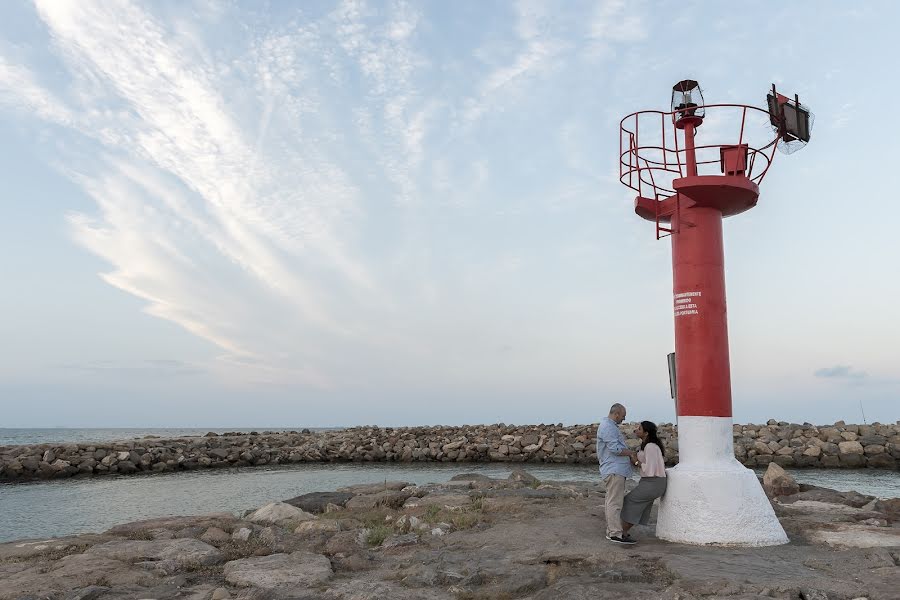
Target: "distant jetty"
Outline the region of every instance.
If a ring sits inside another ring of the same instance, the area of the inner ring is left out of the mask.
[[[194,437],[163,439],[151,437],[117,442],[21,445],[0,447],[0,481],[16,481],[204,469],[329,462],[494,462],[596,464],[595,425],[505,425],[410,427],[357,427],[336,431],[234,432]],[[735,457],[747,467],[765,467],[771,462],[789,468],[864,468],[897,469],[900,462],[900,424],[851,425],[840,422],[826,426],[770,421],[764,425],[733,425]],[[678,462],[677,428],[670,423],[659,426],[669,465]],[[630,446],[638,446],[633,424],[621,425]]]

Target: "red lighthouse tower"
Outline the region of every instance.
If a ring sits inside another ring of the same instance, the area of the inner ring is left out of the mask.
[[[703,544],[776,545],[788,541],[754,474],[734,459],[732,428],[732,405],[726,307],[722,220],[756,206],[760,184],[773,161],[776,147],[788,153],[808,142],[813,117],[796,96],[792,99],[777,93],[773,85],[766,110],[747,105],[705,104],[698,82],[686,79],[673,86],[671,111],[640,111],[622,119],[620,134],[620,180],[638,193],[635,203],[635,214],[655,224],[657,238],[670,237],[672,249],[676,374],[676,401],[679,436],[679,465],[669,471],[668,490],[661,502],[656,535],[672,541]],[[705,121],[711,121],[713,132],[701,130]]]

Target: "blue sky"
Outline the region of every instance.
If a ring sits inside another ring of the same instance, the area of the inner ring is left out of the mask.
[[[633,194],[617,181],[618,121],[631,111],[666,108],[672,83],[689,76],[702,82],[707,102],[763,104],[771,82],[810,105],[817,118],[810,146],[790,156],[777,155],[756,209],[724,222],[735,420],[855,421],[900,419],[900,242],[891,208],[894,147],[900,128],[889,110],[900,92],[893,56],[900,56],[895,27],[900,10],[893,2],[677,2],[66,2],[0,3],[0,279],[0,426],[282,426],[593,422],[615,401],[626,403],[632,417],[672,421],[665,358],[673,346],[669,244],[632,213]],[[706,140],[728,132],[709,123]]]

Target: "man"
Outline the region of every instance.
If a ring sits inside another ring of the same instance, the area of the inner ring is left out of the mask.
[[[605,512],[607,524],[606,539],[618,544],[634,544],[633,540],[623,535],[621,520],[621,512],[623,503],[625,480],[632,475],[632,463],[637,455],[625,445],[625,439],[618,426],[626,418],[626,409],[622,404],[616,403],[611,406],[608,417],[604,418],[598,426],[596,442],[600,473],[605,482],[606,490]]]

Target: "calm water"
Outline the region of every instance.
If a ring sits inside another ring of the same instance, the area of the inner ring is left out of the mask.
[[[238,512],[276,500],[281,500],[312,491],[328,491],[351,484],[398,480],[419,484],[445,482],[458,473],[475,472],[494,477],[507,477],[511,468],[504,464],[371,464],[348,463],[295,465],[270,469],[260,468],[228,469],[120,477],[107,477],[0,485],[0,541],[30,538],[42,539],[76,533],[102,531],[118,524],[160,516],[201,514],[221,511]],[[887,471],[798,470],[792,472],[798,481],[846,491],[852,490],[883,497],[900,497],[900,473]],[[597,481],[596,466],[555,465],[525,465],[526,469],[540,479]]]
[[[227,432],[274,431],[300,431],[304,426],[290,427],[281,426],[264,428],[123,428],[64,428],[22,429],[0,428],[0,445],[19,445],[49,443],[84,443],[134,439],[151,435],[163,438],[175,438],[193,436],[202,436],[211,431],[220,434]],[[340,428],[308,428],[313,431],[335,430]]]

